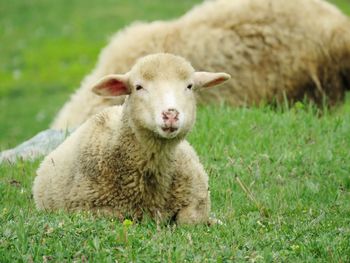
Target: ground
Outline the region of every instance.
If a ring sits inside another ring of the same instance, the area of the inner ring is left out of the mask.
[[[0,165],[0,262],[46,262],[50,261],[129,262],[199,262],[256,261],[299,262],[303,261],[350,262],[350,98],[343,104],[330,112],[326,111],[321,115],[313,108],[301,103],[288,107],[283,105],[276,110],[268,107],[234,109],[227,107],[205,107],[199,109],[197,124],[189,139],[197,151],[209,174],[213,214],[225,223],[217,226],[159,226],[148,220],[138,224],[127,222],[121,223],[109,218],[96,218],[87,213],[72,214],[36,212],[30,190],[39,162],[32,163],[20,161],[13,165]],[[94,66],[99,51],[115,31],[136,19],[147,20],[168,19],[181,14],[200,0],[161,1],[64,0],[56,1],[33,0],[29,1],[12,0],[0,4],[1,65],[0,70],[0,149],[11,147],[47,128],[54,115],[82,79]],[[350,3],[345,0],[333,1],[350,15]]]

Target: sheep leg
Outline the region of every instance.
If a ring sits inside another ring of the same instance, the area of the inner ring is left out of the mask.
[[[181,209],[178,213],[176,217],[176,222],[180,224],[193,224],[206,223],[210,224],[209,211],[210,213],[210,203],[209,194],[208,194],[203,198],[195,199],[194,201],[187,206]]]

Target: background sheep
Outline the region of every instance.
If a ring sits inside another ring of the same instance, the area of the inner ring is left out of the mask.
[[[124,105],[109,108],[90,119],[79,128],[61,145],[49,155],[45,159],[38,170],[33,189],[33,193],[37,208],[52,210],[58,209],[77,210],[86,209],[121,216],[129,215],[140,219],[145,211],[157,220],[170,219],[175,216],[178,223],[194,223],[207,222],[210,208],[210,200],[208,188],[208,178],[196,154],[190,145],[183,140],[195,122],[195,99],[193,90],[202,87],[211,87],[227,80],[229,75],[222,73],[195,72],[190,64],[182,58],[168,54],[156,54],[140,59],[130,72],[123,75],[110,75],[100,80],[93,88],[95,93],[107,96],[116,96],[130,94]]]
[[[343,99],[345,90],[349,88],[350,74],[350,23],[348,18],[332,5],[320,0],[296,0],[287,2],[282,0],[219,0],[204,2],[177,20],[165,22],[160,21],[151,23],[136,23],[116,34],[101,54],[97,65],[91,74],[85,78],[78,90],[61,110],[53,123],[52,128],[61,129],[77,126],[90,116],[113,104],[121,104],[125,98],[101,98],[90,92],[89,87],[104,75],[119,72],[126,72],[138,58],[147,54],[159,52],[168,52],[180,55],[188,59],[198,70],[225,71],[231,74],[232,79],[219,89],[201,91],[198,99],[202,103],[224,102],[233,106],[258,104],[262,102],[281,102],[286,96],[291,102],[306,97],[321,105],[326,97],[328,103],[332,105]]]

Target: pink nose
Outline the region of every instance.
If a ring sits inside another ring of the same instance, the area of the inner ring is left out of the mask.
[[[162,117],[165,123],[169,124],[173,124],[177,122],[178,120],[179,112],[175,109],[168,109],[167,111],[163,111],[162,113]]]

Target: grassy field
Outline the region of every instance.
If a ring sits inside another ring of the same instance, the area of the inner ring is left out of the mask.
[[[255,262],[350,262],[350,99],[344,105],[318,118],[316,110],[300,103],[290,109],[278,110],[268,108],[236,109],[224,107],[208,107],[199,109],[197,124],[189,139],[199,154],[210,176],[210,186],[212,194],[213,213],[226,224],[219,226],[210,227],[204,226],[156,226],[153,222],[147,221],[129,226],[107,218],[95,218],[87,213],[69,215],[62,213],[40,213],[35,210],[31,193],[31,185],[39,163],[19,162],[14,165],[0,165],[0,262],[115,262],[206,262],[250,261]],[[178,16],[200,0],[161,1],[65,0],[54,1],[34,0],[0,0],[0,150],[13,146],[48,127],[54,115],[82,79],[94,66],[99,51],[115,31],[136,19],[147,20],[164,19]],[[334,0],[337,5],[350,15],[350,3],[345,0]],[[241,189],[240,182],[248,187],[256,202]]]

